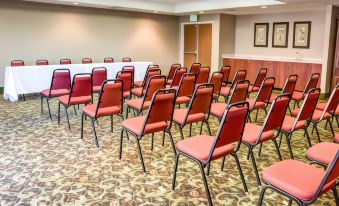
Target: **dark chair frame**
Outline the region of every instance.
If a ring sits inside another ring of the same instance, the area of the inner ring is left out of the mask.
[[[255,80],[253,84],[252,90],[248,92],[251,93],[252,93],[255,86],[256,87],[260,87],[262,83],[265,79],[267,75],[267,68],[260,68],[257,73]],[[265,75],[263,79],[262,79],[260,83],[259,80],[259,76],[261,72],[261,71],[265,71]]]
[[[318,84],[320,76],[320,73],[312,73],[307,83],[302,92],[302,99],[303,101],[304,97],[310,89],[313,89],[308,87],[310,87],[309,85],[311,82],[313,76],[318,76],[317,83]],[[297,104],[298,108],[300,108],[300,104],[299,106],[301,100],[297,100],[299,101],[294,101],[294,103],[293,107],[294,109]],[[315,86],[314,88],[316,88]]]

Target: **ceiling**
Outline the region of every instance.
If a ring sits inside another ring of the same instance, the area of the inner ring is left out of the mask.
[[[27,1],[46,3],[67,5],[76,6],[111,9],[120,10],[137,11],[154,13],[176,15],[184,15],[196,13],[223,13],[237,15],[267,13],[290,12],[297,11],[318,10],[325,9],[326,5],[330,4],[339,6],[339,0],[22,0]],[[80,4],[74,5],[75,2]]]

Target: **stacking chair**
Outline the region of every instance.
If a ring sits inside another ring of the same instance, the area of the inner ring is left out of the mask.
[[[131,108],[134,112],[136,111],[138,116],[143,112],[141,111],[148,109],[150,105],[152,98],[153,94],[157,91],[161,89],[165,89],[166,87],[166,76],[156,75],[157,76],[152,76],[149,80],[142,98],[134,99],[132,99],[127,102],[126,119],[128,118],[128,114]]]
[[[335,143],[339,143],[339,133],[336,133],[334,137],[334,141]]]
[[[111,57],[107,57],[104,59],[104,63],[114,63],[114,59]]]
[[[85,106],[83,110],[81,122],[81,139],[83,139],[83,131],[84,117],[88,117],[91,119],[92,127],[94,133],[95,141],[98,148],[99,144],[96,132],[95,125],[95,121],[102,117],[110,116],[111,120],[111,131],[113,134],[113,115],[119,115],[123,120],[123,81],[119,79],[114,80],[105,80],[102,84],[99,96],[98,103]]]
[[[104,67],[97,67],[92,69],[92,92],[95,93],[99,93],[101,90],[102,84],[106,79],[107,81],[107,69]]]
[[[36,63],[37,66],[48,65],[49,65],[49,64],[48,60],[37,60]]]
[[[289,206],[294,201],[299,205],[303,206],[312,204],[317,198],[331,190],[333,191],[336,205],[339,205],[339,200],[336,188],[336,182],[339,175],[339,151],[337,150],[326,170],[326,171],[303,162],[295,160],[286,160],[276,163],[265,169],[263,174],[263,178],[266,184],[262,189],[259,200],[258,205],[262,205],[265,192],[268,188],[273,190],[289,198]]]
[[[210,68],[208,67],[201,67],[199,70],[197,77],[197,82],[195,83],[199,84],[208,83],[210,71]]]
[[[185,73],[181,78],[179,85],[177,89],[177,92],[176,105],[179,105],[179,109],[181,104],[184,104],[189,105],[187,104],[191,101],[191,97],[193,94],[195,89],[196,81],[196,74],[194,73]]]
[[[222,118],[225,111],[228,106],[228,105],[239,102],[244,101],[245,101],[248,94],[248,90],[249,84],[250,84],[248,80],[239,80],[235,85],[231,95],[230,96],[227,103],[223,103],[219,102],[215,103],[212,103],[211,107],[211,111],[210,114],[218,119],[220,122]]]
[[[134,66],[124,66],[122,69],[122,71],[130,71],[132,74],[132,89],[134,86],[134,82],[135,70]]]
[[[134,82],[134,86],[138,88],[141,88],[145,87],[145,86],[148,82],[149,78],[156,75],[161,75],[161,70],[159,69],[147,69],[143,81],[138,81]]]
[[[289,76],[286,80],[282,90],[280,94],[290,94],[292,96],[293,93],[295,88],[298,77],[298,75],[294,74],[290,75]],[[275,99],[278,96],[274,94],[272,94],[269,102],[271,105],[272,103]]]
[[[226,101],[230,95],[231,95],[232,91],[233,88],[236,83],[237,82],[241,80],[245,80],[246,78],[247,71],[245,70],[238,70],[235,74],[234,76],[231,84],[228,88],[226,84],[225,87],[222,87],[220,93],[220,95],[224,97]]]
[[[161,132],[167,133],[169,134],[172,147],[173,147],[174,155],[176,155],[176,151],[174,143],[173,138],[170,131],[172,126],[173,112],[175,105],[176,93],[174,89],[166,89],[164,90],[159,90],[155,92],[150,102],[150,106],[148,111],[145,116],[140,116],[124,120],[122,124],[121,134],[120,138],[120,142],[119,159],[123,158],[122,157],[122,153],[123,137],[124,131],[133,135],[136,139],[138,150],[139,155],[143,172],[146,172],[140,144],[140,140],[147,134],[152,134],[151,150],[153,146],[154,133]]]
[[[25,66],[24,61],[22,60],[13,60],[12,62],[11,60],[11,65],[12,67],[21,66]]]
[[[60,124],[60,108],[61,104],[64,106],[69,130],[71,130],[69,120],[68,113],[67,109],[71,106],[79,105],[82,104],[86,105],[90,103],[91,102],[92,88],[92,78],[90,73],[79,73],[81,74],[76,74],[73,78],[73,80],[70,93],[69,95],[64,95],[59,97],[58,114],[58,124]]]
[[[307,138],[309,146],[310,147],[312,146],[309,135],[307,130],[309,123],[311,120],[318,100],[320,93],[320,89],[311,89],[306,96],[303,103],[301,108],[299,111],[298,115],[294,118],[295,117],[286,116],[283,123],[281,128],[278,130],[282,133],[280,134],[282,135],[285,134],[287,143],[291,158],[294,159],[294,158],[291,146],[291,139],[293,132],[303,129]],[[281,143],[282,136],[281,135],[280,143]]]
[[[93,63],[92,59],[90,58],[83,58],[82,60],[82,64],[89,64]]]
[[[167,84],[171,84],[172,79],[173,80],[175,72],[177,69],[177,68],[181,67],[181,64],[174,64],[172,65],[171,66],[171,67],[169,71],[169,73],[167,77]]]
[[[223,85],[226,86],[227,86],[229,79],[230,72],[231,70],[231,66],[229,65],[225,65],[227,66],[223,66],[220,70],[221,73],[222,71],[223,75]]]
[[[241,143],[242,136],[248,113],[248,103],[244,102],[238,102],[240,103],[230,104],[224,114],[217,133],[216,137],[205,135],[198,135],[178,142],[177,145],[178,152],[176,159],[173,176],[172,187],[173,191],[175,189],[176,177],[180,154],[195,162],[199,165],[208,200],[209,205],[212,205],[212,202],[204,169],[208,165],[208,172],[212,161],[222,158],[224,158],[228,155],[234,156],[245,191],[248,191],[241,167],[237,156]],[[236,146],[232,145],[237,142]]]
[[[190,72],[191,73],[196,73],[196,75],[199,71],[201,67],[201,63],[194,63],[191,65]]]
[[[223,73],[221,72],[214,72],[212,75],[210,82],[210,83],[214,85],[213,98],[216,102],[217,101],[220,95],[220,91],[222,86],[223,80]]]
[[[259,187],[261,183],[256,163],[254,155],[253,150],[256,146],[265,142],[269,140],[272,140],[275,146],[279,158],[281,161],[281,156],[278,145],[276,139],[279,135],[279,132],[276,136],[273,131],[278,129],[282,126],[290,99],[290,97],[287,93],[282,95],[279,95],[273,103],[266,117],[262,126],[250,123],[246,123],[242,140],[242,143],[248,147],[249,151],[249,155],[251,158],[256,177]]]
[[[201,135],[202,131],[202,127],[204,122],[205,123],[211,136],[211,132],[208,121],[209,117],[211,104],[213,100],[213,84],[201,84],[196,86],[195,90],[189,104],[188,108],[182,109],[175,109],[173,117],[173,122],[178,125],[182,140],[184,138],[183,131],[182,131],[186,124],[190,124],[190,128],[189,137],[192,133],[192,124],[195,123],[201,122],[200,133]]]
[[[127,70],[128,71],[121,70],[123,71],[119,71],[116,76],[116,79],[121,79],[123,82],[123,99],[130,99],[131,95],[132,83],[132,72]]]
[[[256,76],[256,80],[255,78],[254,84],[249,86],[249,94],[254,92],[258,92],[260,87],[262,83],[266,77],[267,73],[267,68],[260,68],[258,71],[257,75]]]
[[[153,65],[148,65],[147,70],[155,69],[159,69],[159,65],[155,64],[151,64]]]
[[[168,80],[167,78],[167,87],[176,89],[180,83],[181,77],[187,72],[187,68],[185,67],[180,67],[176,69],[174,76],[172,80]],[[170,81],[170,85],[169,83]]]
[[[330,163],[333,157],[338,150],[339,152],[339,145],[338,143],[328,142],[321,142],[323,143],[319,143],[313,146],[306,151],[306,158],[311,161],[311,164],[317,164],[322,166],[326,168]]]
[[[294,91],[292,96],[292,100],[294,100],[294,109],[296,105],[299,107],[301,106],[299,105],[300,101],[302,101],[310,89],[315,88],[317,88],[317,84],[320,77],[320,74],[318,73],[313,73],[310,77],[303,91]]]
[[[69,59],[61,59],[60,61],[60,65],[71,64],[71,60]]]
[[[267,113],[266,109],[269,103],[270,98],[274,87],[275,79],[274,77],[267,77],[269,78],[265,78],[262,82],[258,93],[255,99],[249,99],[249,98],[245,101],[249,102],[249,111],[250,113],[255,110],[257,110],[255,120],[256,122],[259,110],[260,109],[264,110],[266,114],[268,114]],[[251,118],[249,113],[249,119],[251,122]]]
[[[122,62],[132,62],[131,58],[129,57],[124,57],[123,59],[122,57]]]
[[[53,73],[50,88],[48,89],[43,90],[40,94],[41,98],[41,112],[43,115],[43,98],[45,98],[47,102],[48,110],[50,119],[52,118],[50,109],[49,100],[53,98],[58,97],[65,95],[67,95],[70,93],[71,83],[70,70],[68,69],[57,69],[53,71]]]

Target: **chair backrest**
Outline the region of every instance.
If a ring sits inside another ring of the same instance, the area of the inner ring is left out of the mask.
[[[70,89],[71,87],[71,81],[70,70],[68,69],[57,69],[53,71],[53,74],[51,82],[50,91],[49,95],[50,95],[52,90],[63,89]]]
[[[71,64],[71,60],[69,59],[61,59],[60,62],[61,65],[70,64]]]
[[[337,84],[333,90],[329,99],[327,103],[323,113],[327,112],[331,114],[333,114],[335,111],[338,105],[339,101],[339,84]]]
[[[235,74],[232,81],[231,88],[233,88],[236,82],[241,81],[239,80],[244,80],[246,79],[247,71],[245,70],[237,70]]]
[[[221,87],[222,87],[223,77],[223,73],[221,72],[214,72],[212,75],[210,82],[210,83],[214,85],[214,89],[213,93],[217,95],[221,94],[220,93]]]
[[[216,148],[222,147],[230,144],[238,142],[237,147],[235,151],[237,151],[240,147],[240,143],[242,140],[243,133],[247,118],[249,106],[248,102],[240,102],[232,104],[228,106],[224,113],[218,129],[216,137],[210,151],[208,161],[210,161],[212,156],[215,149]]]
[[[154,69],[159,69],[159,65],[153,64],[152,65],[148,65],[147,70]]]
[[[82,64],[91,64],[92,63],[92,59],[90,58],[83,58],[82,60]]]
[[[174,74],[177,68],[181,67],[181,64],[174,64],[172,65],[171,66],[171,67],[169,71],[168,77],[166,78],[170,79],[170,80],[174,78]]]
[[[210,68],[208,67],[201,67],[199,70],[197,78],[197,84],[208,83],[210,71]]]
[[[104,59],[104,63],[114,63],[114,59],[111,57],[107,57]]]
[[[203,84],[197,85],[194,92],[189,104],[186,118],[187,120],[188,115],[200,113],[203,113],[207,114],[207,118],[205,119],[208,119],[210,112],[210,108],[213,101],[213,92],[214,88],[213,84],[206,83],[208,84]]]
[[[191,65],[190,72],[191,73],[198,73],[201,67],[201,64],[199,63],[194,63]]]
[[[177,91],[177,95],[178,97],[185,96],[189,96],[193,95],[194,89],[195,91],[196,79],[196,74],[194,73],[187,73],[183,75],[180,81],[180,83]]]
[[[256,98],[255,101],[256,102],[260,102],[269,103],[270,98],[274,87],[275,79],[274,77],[268,77],[263,80]]]
[[[120,79],[117,79],[113,80],[105,80],[102,84],[97,106],[95,116],[97,116],[98,110],[103,108],[107,108],[117,106],[120,108],[120,113],[122,113],[123,109],[123,81]]]
[[[131,62],[132,61],[130,57],[124,57],[123,59],[122,57],[122,62]]]
[[[241,80],[237,82],[236,81],[235,87],[234,85],[232,93],[228,101],[228,105],[239,102],[244,101],[245,101],[248,94],[248,89],[250,84],[249,80]]]
[[[132,85],[133,87],[134,83],[135,70],[134,66],[124,66],[122,69],[122,71],[128,71],[132,72]]]
[[[116,76],[116,79],[121,79],[123,82],[123,91],[126,92],[131,91],[133,83],[132,85],[132,72],[130,71],[119,71]]]
[[[13,60],[12,62],[11,60],[11,65],[12,67],[19,66],[25,66],[25,65],[23,60]]]
[[[92,86],[101,86],[104,81],[107,80],[107,69],[104,67],[97,67],[92,69]]]
[[[258,71],[255,81],[253,85],[253,86],[258,87],[260,87],[262,83],[266,77],[267,73],[267,68],[260,68]]]
[[[37,66],[45,65],[49,65],[49,64],[48,60],[37,60],[36,63]]]
[[[166,87],[166,76],[156,75],[151,77],[150,78],[147,84],[145,93],[143,99],[144,103],[146,101],[150,101],[152,98],[153,94],[157,91],[161,89],[165,89]]]
[[[295,89],[296,83],[297,83],[298,75],[294,74],[291,75],[290,74],[286,81],[283,88],[282,93],[283,94],[288,94],[292,95]]]
[[[320,77],[320,74],[318,73],[315,73],[311,74],[311,75],[304,89],[303,94],[309,93],[308,92],[309,90],[313,88],[317,88],[317,84]]]
[[[180,67],[176,69],[174,76],[172,80],[171,87],[176,86],[178,86],[180,83],[180,81],[183,75],[187,72],[187,68],[185,67]]]
[[[148,82],[152,76],[161,75],[161,70],[159,69],[150,69],[146,71],[146,74],[143,81],[142,87],[145,88],[147,86]]]
[[[317,104],[318,99],[320,95],[320,89],[318,88],[314,88],[310,90],[309,91],[304,100],[299,113],[298,114],[296,119],[299,121],[300,120],[311,120],[312,117]]]
[[[223,66],[220,70],[220,72],[224,73],[223,74],[223,83],[227,84],[228,82],[231,69],[231,66],[230,65],[227,65]]]
[[[71,97],[72,97],[91,96],[92,92],[92,78],[90,73],[81,73],[74,75],[71,90],[69,97],[69,101],[67,102],[70,102]]]

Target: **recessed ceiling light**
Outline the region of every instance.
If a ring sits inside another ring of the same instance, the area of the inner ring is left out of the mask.
[[[203,11],[199,11],[200,14],[203,14],[205,12]]]
[[[160,13],[158,11],[154,10],[153,13]]]
[[[262,9],[266,9],[268,7],[264,5],[265,6],[261,6]]]
[[[74,2],[71,4],[75,5],[79,5],[79,3],[78,2]]]

